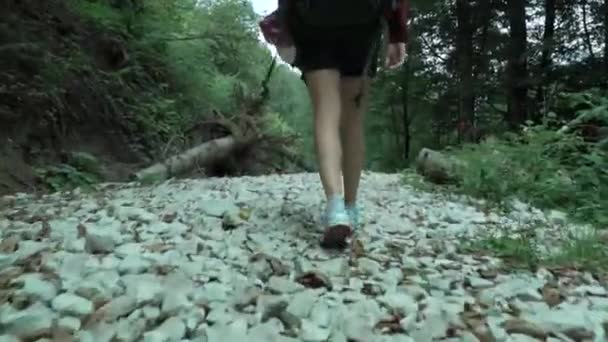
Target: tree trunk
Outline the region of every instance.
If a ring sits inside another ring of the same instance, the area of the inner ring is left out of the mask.
[[[551,79],[550,75],[552,63],[552,55],[554,47],[555,20],[556,14],[555,0],[545,0],[544,9],[545,14],[542,51],[540,66],[540,74],[541,80],[537,90],[536,99],[536,105],[540,110],[537,112],[542,113],[546,111],[545,96],[545,87],[550,83]],[[537,123],[541,117],[539,115],[534,118]]]
[[[410,143],[411,139],[410,130],[410,124],[411,122],[409,114],[409,87],[410,69],[411,59],[409,55],[405,59],[405,64],[403,67],[401,85],[402,90],[401,92],[402,114],[403,136],[403,161],[408,162],[410,158]]]
[[[457,0],[456,3],[457,30],[456,35],[456,49],[458,65],[459,87],[459,123],[458,136],[459,142],[463,137],[463,133],[474,125],[475,109],[475,99],[473,79],[473,33],[474,29],[471,15],[472,9],[469,0]]]
[[[475,29],[481,28],[478,40],[479,52],[474,58],[473,73],[473,79],[477,81],[480,75],[484,75],[488,73],[489,67],[489,59],[486,52],[488,41],[488,36],[493,20],[493,11],[495,7],[494,1],[483,1],[479,4],[477,12],[475,10],[476,15],[474,21],[473,19]]]
[[[604,75],[608,75],[608,0],[604,0],[604,18],[603,22],[604,34],[604,50],[603,54],[604,70]]]
[[[419,153],[416,160],[416,171],[427,180],[436,184],[448,184],[458,182],[460,179],[458,168],[465,167],[464,163],[438,151],[426,148],[422,148]]]
[[[587,6],[587,1],[583,0],[581,4],[582,8],[582,13],[583,17],[582,19],[583,23],[584,41],[588,51],[589,55],[593,61],[594,59],[595,61],[595,56],[591,40],[591,35],[589,31],[588,25]]]
[[[527,63],[527,40],[525,0],[507,0],[507,13],[510,29],[510,39],[508,48],[507,75],[508,115],[506,122],[511,130],[518,130],[528,117],[527,112],[528,76]]]
[[[217,160],[228,156],[237,147],[237,141],[231,136],[225,137],[206,142],[190,149],[176,156],[171,157],[164,161],[153,165],[134,174],[133,178],[140,181],[150,180],[150,179],[158,181],[166,179],[192,169],[198,165],[204,165]]]

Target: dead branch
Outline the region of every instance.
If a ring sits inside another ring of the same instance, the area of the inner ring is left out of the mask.
[[[237,140],[232,136],[225,137],[209,141],[185,151],[185,152],[169,158],[137,172],[131,176],[132,179],[141,181],[152,180],[163,180],[182,173],[193,168],[198,165],[207,165],[219,159],[225,158],[231,154],[237,147]]]

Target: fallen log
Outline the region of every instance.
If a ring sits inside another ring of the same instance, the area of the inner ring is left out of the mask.
[[[236,139],[232,136],[228,136],[206,142],[189,149],[184,152],[148,167],[133,174],[130,178],[140,181],[151,180],[160,181],[192,169],[198,165],[207,165],[221,158],[225,158],[235,150],[238,144]]]
[[[437,184],[449,184],[458,182],[460,179],[457,168],[464,165],[463,163],[455,159],[440,152],[426,148],[422,148],[419,153],[416,160],[416,171],[426,179],[431,182]]]

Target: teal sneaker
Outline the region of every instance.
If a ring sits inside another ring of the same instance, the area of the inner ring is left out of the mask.
[[[360,220],[360,209],[357,205],[353,205],[351,206],[346,206],[345,210],[346,210],[349,217],[350,223],[352,229],[355,230],[359,229],[361,223]]]
[[[346,240],[352,233],[351,224],[351,220],[347,211],[342,197],[336,197],[329,199],[321,218],[321,222],[325,228],[325,232],[321,244],[324,248],[345,248],[347,243]]]

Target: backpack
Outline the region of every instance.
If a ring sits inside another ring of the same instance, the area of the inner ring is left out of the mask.
[[[283,13],[286,23],[296,40],[308,39],[319,40],[338,40],[351,38],[355,39],[362,34],[368,34],[380,29],[384,12],[394,4],[394,0],[280,0],[279,5],[280,9]]]

